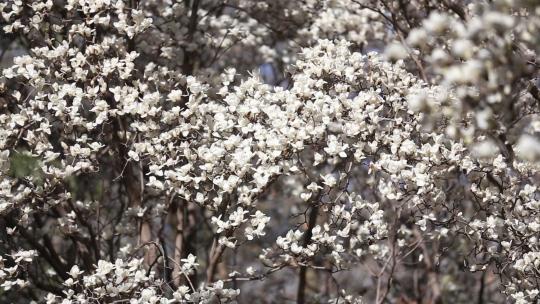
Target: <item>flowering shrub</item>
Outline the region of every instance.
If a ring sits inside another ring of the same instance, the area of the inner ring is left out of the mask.
[[[540,300],[540,197],[538,169],[540,162],[540,101],[538,70],[540,7],[535,1],[486,1],[316,0],[300,1],[196,0],[45,0],[35,1],[9,0],[0,4],[2,39],[20,53],[5,60],[0,80],[0,226],[0,300],[13,303],[242,303],[257,299],[264,303],[446,303],[534,303]]]

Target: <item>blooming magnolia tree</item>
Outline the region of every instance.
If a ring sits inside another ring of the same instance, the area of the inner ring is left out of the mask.
[[[0,82],[0,303],[287,303],[535,303],[540,300],[540,93],[539,89],[540,7],[537,1],[517,0],[468,1],[446,0],[305,0],[301,1],[197,0],[8,0],[0,3],[3,65]]]

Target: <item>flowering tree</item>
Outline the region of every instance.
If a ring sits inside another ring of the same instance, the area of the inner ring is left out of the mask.
[[[540,46],[540,4],[525,0],[461,1],[342,0],[264,1],[234,0],[10,0],[0,3],[3,56],[13,47],[20,53],[12,59],[5,56],[0,83],[0,301],[9,303],[242,303],[255,300],[261,303],[504,303],[533,303],[540,300],[540,175],[540,103],[538,53]]]

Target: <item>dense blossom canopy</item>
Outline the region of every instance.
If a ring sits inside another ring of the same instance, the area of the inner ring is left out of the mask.
[[[250,303],[435,303],[535,303],[540,300],[540,68],[540,4],[532,0],[459,1],[455,0],[266,0],[8,0],[0,3],[2,73],[0,79],[0,303]]]

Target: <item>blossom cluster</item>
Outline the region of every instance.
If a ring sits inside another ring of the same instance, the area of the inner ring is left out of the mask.
[[[469,301],[532,303],[540,299],[539,181],[540,141],[538,62],[540,7],[533,1],[406,1],[336,0],[329,1],[169,0],[151,1],[105,0],[25,1],[11,0],[0,3],[2,34],[21,50],[2,70],[0,80],[0,226],[7,231],[0,238],[0,301],[32,300],[41,303],[241,303],[258,296],[277,303],[291,298],[300,303],[464,302]]]

